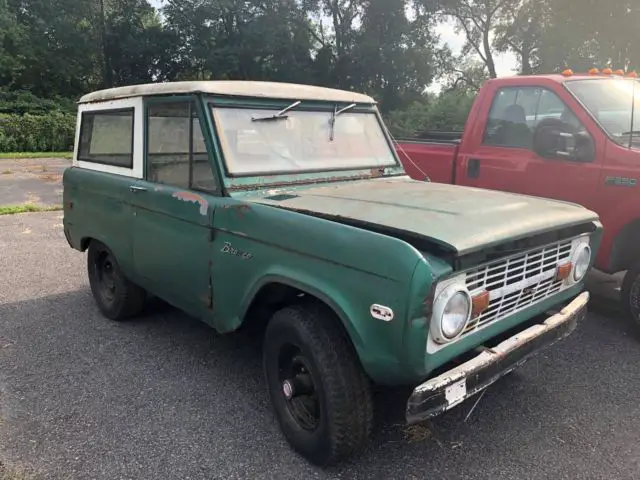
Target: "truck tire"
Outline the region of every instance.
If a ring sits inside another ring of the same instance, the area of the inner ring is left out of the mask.
[[[621,299],[622,306],[628,318],[630,318],[636,327],[640,328],[640,261],[636,261],[627,271],[625,275],[622,283],[620,301]]]
[[[313,464],[324,466],[334,464],[356,453],[364,447],[370,438],[373,420],[373,405],[370,381],[361,367],[355,351],[332,312],[317,303],[290,306],[276,312],[268,324],[264,337],[263,354],[264,369],[269,396],[282,431],[287,440],[294,449]]]
[[[128,280],[122,272],[114,254],[101,242],[94,240],[89,244],[87,259],[88,276],[92,293],[99,309],[104,316],[115,321],[125,320],[139,313],[144,308],[146,299],[146,291]]]

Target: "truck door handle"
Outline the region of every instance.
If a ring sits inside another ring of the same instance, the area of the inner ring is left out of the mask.
[[[135,186],[130,186],[130,191],[132,191],[134,193],[142,192],[146,192],[147,190],[147,188]]]
[[[478,159],[469,159],[467,166],[467,174],[469,178],[478,178],[480,173],[480,160]]]

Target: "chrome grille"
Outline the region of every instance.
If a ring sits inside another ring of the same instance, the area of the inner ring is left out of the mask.
[[[468,333],[486,324],[499,320],[520,310],[539,302],[561,290],[564,282],[555,279],[557,266],[570,260],[572,249],[572,240],[566,240],[524,253],[520,255],[495,261],[466,272],[466,285],[472,296],[485,290],[489,291],[490,297],[489,307],[479,315],[471,319],[463,333]]]

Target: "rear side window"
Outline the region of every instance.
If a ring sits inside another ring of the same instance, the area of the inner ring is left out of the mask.
[[[128,109],[83,112],[82,116],[78,160],[120,167],[133,168],[133,143],[134,109]]]

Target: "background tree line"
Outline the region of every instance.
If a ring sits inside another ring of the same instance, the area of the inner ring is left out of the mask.
[[[158,9],[147,0],[0,0],[0,115],[4,115],[0,129],[0,150],[40,148],[59,149],[55,142],[31,143],[46,131],[30,133],[31,139],[17,139],[23,120],[33,129],[34,116],[55,115],[54,128],[59,135],[61,122],[71,122],[75,99],[88,91],[127,84],[188,79],[254,79],[316,84],[366,92],[375,97],[394,132],[403,136],[420,129],[460,129],[475,93],[485,79],[496,76],[496,55],[509,51],[517,56],[520,73],[554,72],[569,66],[577,70],[607,65],[625,69],[640,65],[640,4],[639,0],[371,0],[165,0]],[[435,28],[443,21],[452,22],[466,40],[461,51],[455,53],[440,42]],[[424,92],[435,80],[443,87],[438,95]]]

